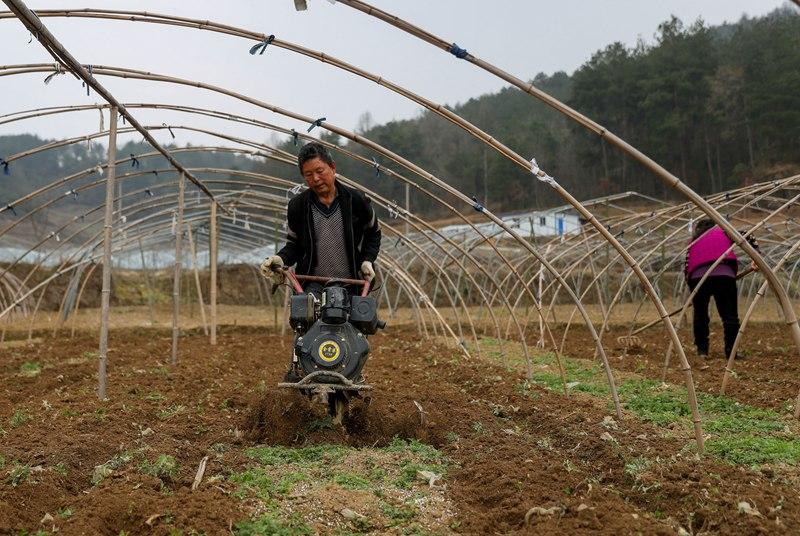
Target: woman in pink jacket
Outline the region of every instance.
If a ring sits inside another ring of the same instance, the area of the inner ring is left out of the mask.
[[[692,302],[694,310],[693,317],[693,325],[694,339],[698,355],[707,359],[709,351],[709,316],[708,311],[710,299],[713,297],[723,325],[726,357],[730,355],[740,324],[738,313],[736,278],[738,267],[738,260],[733,251],[727,251],[733,243],[726,233],[709,219],[701,219],[696,224],[692,240],[687,253],[685,273],[689,288],[693,290],[715,261],[724,254],[724,259],[714,268],[695,295]]]

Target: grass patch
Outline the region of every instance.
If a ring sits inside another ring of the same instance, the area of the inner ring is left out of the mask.
[[[230,474],[227,480],[237,486],[234,496],[240,499],[258,499],[263,505],[266,516],[244,521],[237,525],[237,534],[309,534],[307,526],[302,523],[302,519],[316,519],[322,514],[329,517],[340,533],[365,533],[377,528],[398,527],[405,534],[416,533],[410,523],[413,518],[416,524],[425,514],[426,496],[444,493],[440,487],[431,488],[417,476],[419,471],[429,471],[442,476],[446,474],[449,460],[435,448],[415,440],[394,439],[388,446],[380,448],[354,448],[336,445],[320,445],[298,448],[279,446],[260,446],[247,449],[245,453],[254,463],[243,471]],[[353,518],[343,518],[339,510],[346,502],[339,507],[327,506],[327,511],[320,511],[320,498],[330,495],[332,489],[348,501],[352,496],[363,502],[361,513],[371,512],[368,517],[357,515]],[[299,503],[291,499],[297,495],[305,499]],[[413,505],[408,501],[410,494],[415,497]]]
[[[228,481],[240,485],[235,494],[239,499],[244,499],[250,492],[263,501],[269,503],[276,492],[273,479],[264,470],[257,468],[251,468],[242,472],[231,474]]]
[[[240,522],[235,525],[233,533],[237,536],[263,536],[267,535],[276,536],[309,536],[313,535],[313,530],[301,521],[296,519],[283,519],[275,512],[270,512],[264,514],[257,518]]]
[[[365,490],[371,488],[371,483],[368,479],[356,474],[350,473],[340,473],[333,476],[333,482],[342,487],[353,490]]]
[[[324,460],[330,462],[338,462],[347,452],[347,448],[335,445],[322,445],[300,448],[291,448],[280,446],[270,446],[254,447],[246,450],[245,454],[264,465],[272,465],[297,464],[301,465],[319,462]]]
[[[561,360],[564,367],[567,388],[573,391],[582,392],[596,396],[604,396],[610,393],[605,376],[599,364],[583,360],[567,359],[562,356]],[[563,392],[563,383],[559,372],[555,354],[549,352],[540,354],[533,359],[534,369],[531,381],[535,384],[543,386],[551,390]],[[526,380],[521,387],[522,392],[530,390],[530,386]]]
[[[784,463],[795,465],[800,461],[800,440],[771,437],[726,437],[710,439],[706,444],[707,451],[711,454],[736,464],[751,465],[758,465],[766,463]]]
[[[26,362],[21,365],[19,375],[26,377],[35,377],[41,373],[41,365],[36,362]]]
[[[707,444],[709,454],[732,463],[748,465],[767,463],[800,464],[800,441],[787,436],[785,419],[775,411],[753,407],[728,397],[702,393],[696,393],[704,432],[712,435]],[[618,390],[623,407],[641,419],[659,426],[675,425],[687,431],[691,429],[691,415],[685,388],[649,379],[629,378],[618,384]],[[601,364],[578,359],[562,358],[569,389],[608,399],[609,391]],[[563,390],[560,375],[554,371],[557,365],[553,353],[535,356],[533,380],[517,385],[517,391],[530,396],[537,396],[532,386],[537,385],[559,392]],[[634,477],[647,468],[639,466],[641,461],[637,459],[626,465],[626,472]]]

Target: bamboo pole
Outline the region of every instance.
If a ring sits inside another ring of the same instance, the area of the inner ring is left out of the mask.
[[[217,265],[218,255],[217,216],[216,203],[211,203],[210,210],[209,239],[209,253],[210,283],[209,287],[210,325],[210,345],[217,345]]]
[[[113,220],[113,210],[116,149],[116,131],[118,111],[116,107],[112,107],[109,116],[110,128],[108,155],[108,165],[106,176],[105,216],[103,239],[103,261],[101,303],[101,318],[100,337],[98,353],[98,398],[104,401],[107,397],[107,366],[109,318],[112,248],[111,240]]]
[[[182,172],[179,177],[178,188],[178,205],[175,223],[175,256],[174,269],[173,292],[172,339],[171,364],[177,364],[177,358],[179,327],[180,295],[181,278],[182,256],[182,231],[184,211],[184,196],[185,184],[184,175]]]

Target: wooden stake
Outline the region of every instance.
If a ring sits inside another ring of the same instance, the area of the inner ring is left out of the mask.
[[[172,330],[172,343],[171,364],[177,363],[177,351],[179,330],[180,290],[181,265],[182,261],[181,256],[182,229],[184,210],[184,196],[185,184],[184,175],[182,172],[179,177],[178,186],[178,207],[175,226],[175,255],[173,289],[173,307]]]
[[[106,399],[107,389],[107,363],[109,318],[111,271],[112,250],[111,241],[113,218],[114,184],[115,176],[116,148],[117,120],[118,110],[113,106],[110,110],[110,123],[108,157],[108,166],[106,174],[106,190],[103,247],[103,264],[101,302],[101,320],[100,337],[98,353],[98,396],[100,400]]]
[[[191,487],[193,491],[197,489],[202,481],[206,468],[209,457],[210,456],[206,456],[201,459],[195,478]]]
[[[217,345],[217,258],[218,254],[217,247],[217,205],[212,199],[210,213],[209,247],[210,253],[209,257],[210,269],[210,287],[209,291],[211,324],[210,327],[210,345]]]

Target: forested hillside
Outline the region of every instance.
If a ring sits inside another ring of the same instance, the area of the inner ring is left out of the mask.
[[[597,52],[574,73],[538,74],[533,80],[536,86],[591,117],[658,161],[703,195],[800,170],[800,14],[788,6],[764,17],[712,28],[699,21],[689,26],[674,18],[661,24],[652,41],[629,48],[616,42]],[[452,109],[525,157],[536,156],[541,166],[581,199],[632,189],[661,197],[669,195],[653,175],[530,96],[515,89],[506,89],[456,105]],[[562,204],[548,188],[531,180],[531,176],[434,114],[424,113],[417,118],[372,126],[365,120],[358,132],[412,161],[498,211]],[[10,177],[0,173],[0,203],[7,204],[32,189],[74,172],[91,167],[104,158],[105,148],[98,144],[88,147],[84,142],[65,150],[48,151],[12,164]],[[183,153],[177,157],[188,165],[253,169],[296,178],[296,173],[285,165],[272,164],[223,153]],[[363,180],[387,198],[403,202],[402,186],[382,176],[376,178],[372,167],[353,164],[342,157],[338,159],[340,173]],[[31,135],[0,136],[0,158],[45,143]],[[411,208],[435,217],[433,202],[415,195]],[[143,188],[162,180],[153,174],[128,182],[125,190]],[[132,143],[120,149],[120,155],[148,153],[151,148]],[[102,203],[102,188],[76,201]],[[363,149],[349,142],[346,149],[374,158]],[[154,169],[162,164],[154,160],[142,162],[143,169]],[[398,165],[378,159],[380,163],[402,172]],[[281,147],[296,152],[290,140]],[[335,135],[326,140],[342,143]]]

